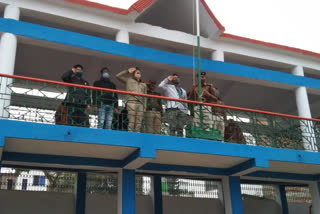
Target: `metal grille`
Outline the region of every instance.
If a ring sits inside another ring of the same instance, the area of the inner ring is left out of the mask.
[[[162,180],[162,191],[163,195],[170,196],[184,197],[201,198],[219,198],[220,192],[221,194],[220,182],[215,181],[203,180],[197,180],[189,179],[174,177],[163,177]]]
[[[113,194],[111,195],[117,194],[118,188],[118,179],[117,174],[111,173],[87,173],[87,186],[86,184],[87,189],[87,193],[91,193],[108,194]]]
[[[312,203],[312,200],[310,192],[308,187],[301,187],[287,186],[286,188],[285,186],[287,201],[290,203]]]
[[[150,176],[138,175],[136,177],[136,194],[141,195],[150,195],[151,193],[151,180],[152,178]]]
[[[275,188],[271,185],[264,185],[246,184],[241,184],[241,191],[243,200],[252,200],[250,199],[257,200],[275,200],[276,198]]]
[[[181,178],[171,176],[173,177],[162,177],[161,181],[162,185],[162,194],[165,196],[186,197],[199,198],[219,198],[219,195],[222,195],[220,186],[220,182],[215,181],[201,180],[197,180]],[[151,189],[152,181],[152,177],[148,176],[138,175],[136,178],[136,194],[144,195],[148,195],[152,194]]]
[[[55,192],[59,192],[70,193],[74,192],[75,186],[75,180],[76,176],[74,173],[64,172],[50,171],[34,170],[11,168],[1,168],[0,181],[1,181],[0,190],[9,190],[32,191],[38,191]]]

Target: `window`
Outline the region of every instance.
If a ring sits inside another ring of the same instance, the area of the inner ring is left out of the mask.
[[[27,190],[27,186],[28,180],[27,179],[23,179],[22,182],[22,190]]]
[[[7,190],[12,190],[13,184],[13,180],[11,179],[7,179]]]
[[[43,176],[35,175],[33,178],[33,186],[45,186],[45,176]]]

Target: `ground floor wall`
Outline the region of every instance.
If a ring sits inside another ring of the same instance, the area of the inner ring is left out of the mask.
[[[12,191],[0,190],[0,214],[44,214],[71,214],[75,213],[75,199],[72,193],[37,192],[23,191]],[[218,199],[191,198],[185,197],[175,197],[163,196],[163,213],[166,214],[224,214],[224,208],[222,202]],[[112,214],[117,214],[117,195],[97,194],[87,194],[86,209],[86,214],[103,214],[107,213]],[[275,201],[269,200],[244,200],[244,214],[255,214],[259,212],[259,214],[281,214],[281,208]],[[137,195],[136,200],[136,214],[149,214],[153,213],[153,204],[151,196],[145,196]],[[309,214],[308,211],[310,205],[305,203],[289,203],[289,214]]]

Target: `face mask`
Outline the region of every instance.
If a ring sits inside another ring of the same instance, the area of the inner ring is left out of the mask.
[[[220,97],[220,93],[216,93],[216,97],[219,98]]]
[[[176,85],[180,83],[180,79],[178,78],[176,79],[175,79],[172,81],[174,85],[175,83]]]
[[[83,73],[81,72],[76,72],[76,76],[78,77],[82,77]]]
[[[110,77],[109,73],[103,73],[103,78],[109,78]]]

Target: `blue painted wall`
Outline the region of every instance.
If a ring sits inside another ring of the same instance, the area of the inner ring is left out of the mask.
[[[14,121],[0,119],[0,127],[11,127],[8,129],[0,129],[0,138],[19,138],[41,140],[46,140],[55,143],[55,141],[65,141],[75,143],[80,143],[132,147],[138,149],[123,160],[112,160],[95,158],[77,157],[69,157],[52,155],[30,154],[21,154],[6,152],[3,155],[3,160],[11,161],[59,164],[63,163],[69,165],[106,166],[120,168],[136,158],[156,158],[156,151],[160,150],[225,156],[246,158],[250,160],[229,169],[213,168],[191,166],[171,165],[148,163],[142,167],[143,169],[161,171],[166,172],[170,170],[218,175],[228,175],[254,167],[259,167],[268,168],[268,161],[277,161],[312,164],[320,164],[320,157],[319,153],[283,149],[270,148],[255,146],[243,145],[213,141],[188,138],[182,138],[139,133],[117,131],[55,125],[41,124],[28,122]],[[303,180],[320,180],[318,175],[271,172],[258,172],[250,173],[249,176],[256,177],[264,177]]]

